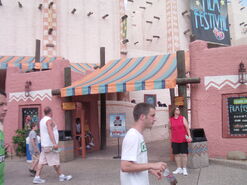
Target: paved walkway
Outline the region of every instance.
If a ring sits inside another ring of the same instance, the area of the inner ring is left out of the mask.
[[[73,179],[68,182],[59,182],[53,169],[49,167],[45,167],[41,176],[47,180],[47,185],[63,184],[78,185],[119,185],[119,172],[120,160],[111,158],[117,154],[117,147],[110,147],[106,150],[89,154],[85,160],[78,158],[73,161],[65,163],[62,163],[62,168],[65,174],[69,174],[73,175]],[[189,169],[189,176],[186,177],[181,175],[177,175],[178,184],[185,185],[247,185],[247,162],[227,162],[224,160],[210,160],[210,167],[199,169]],[[5,180],[6,179],[5,185],[27,185],[32,184],[32,177],[30,177],[27,171],[28,164],[26,163],[24,158],[16,158],[12,159],[7,159],[6,164]],[[174,170],[176,168],[174,162],[170,162],[167,151],[163,142],[156,142],[149,145],[149,158],[153,161],[158,161],[163,158],[168,163],[170,170]],[[154,177],[150,176],[150,185],[169,185],[165,180],[157,181]]]

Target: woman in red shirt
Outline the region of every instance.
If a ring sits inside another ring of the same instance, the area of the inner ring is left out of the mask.
[[[175,159],[177,167],[177,169],[172,173],[177,174],[179,174],[188,175],[186,167],[187,165],[188,144],[188,142],[191,142],[191,135],[189,129],[188,123],[186,119],[186,118],[181,115],[180,116],[180,111],[179,107],[176,107],[172,112],[169,123],[170,133],[172,145],[173,154],[175,155]]]

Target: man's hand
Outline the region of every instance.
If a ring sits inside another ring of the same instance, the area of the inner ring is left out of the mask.
[[[58,149],[58,145],[56,143],[54,146],[53,144],[53,149],[57,150]]]
[[[159,171],[163,172],[167,166],[167,164],[163,162],[159,162],[155,163],[151,163],[151,169],[155,170],[159,170]]]
[[[150,173],[155,176],[156,176],[159,181],[163,176],[162,174],[159,170],[155,170],[151,169],[150,171],[149,169],[149,173]]]

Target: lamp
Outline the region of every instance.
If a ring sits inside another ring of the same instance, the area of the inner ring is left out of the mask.
[[[30,96],[31,87],[32,83],[31,81],[27,80],[25,83],[25,95],[26,97]]]
[[[22,3],[18,1],[18,5],[20,9],[21,8],[24,6],[21,4]]]
[[[121,41],[123,42],[121,43],[125,44],[129,42],[129,40],[127,39],[125,39]]]
[[[94,12],[88,12],[87,16],[91,16],[93,13]]]
[[[53,28],[49,28],[48,30],[48,34],[51,35],[53,31]]]
[[[71,12],[73,15],[76,11],[76,10],[75,7]]]
[[[102,19],[104,19],[110,15],[108,14],[104,14],[106,15],[102,16]]]
[[[42,10],[42,6],[44,5],[40,4],[39,3],[38,9],[41,10]]]
[[[48,6],[49,9],[51,9],[52,5],[53,7],[54,2],[50,2]]]
[[[239,83],[243,84],[246,83],[247,83],[247,78],[245,77],[247,77],[246,73],[246,69],[243,62],[241,60],[241,63],[239,65],[238,78],[239,76]]]

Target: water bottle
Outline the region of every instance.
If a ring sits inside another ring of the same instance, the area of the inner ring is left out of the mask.
[[[176,185],[177,184],[177,180],[174,175],[170,172],[168,168],[167,167],[163,173],[164,177],[166,177],[167,181],[171,184],[169,185]]]

